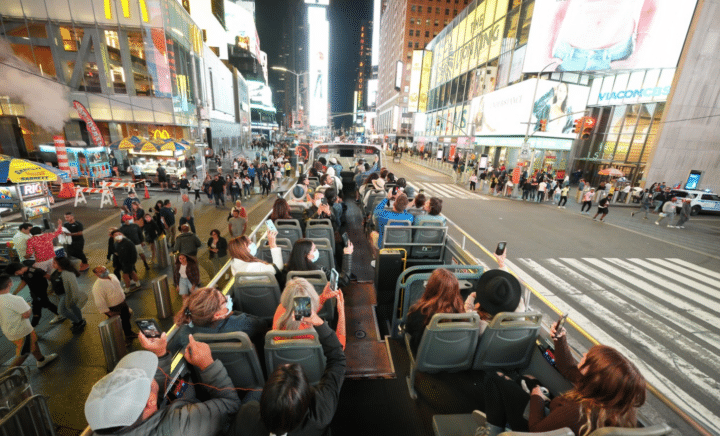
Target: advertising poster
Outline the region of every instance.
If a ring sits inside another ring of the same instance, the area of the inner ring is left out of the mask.
[[[531,120],[530,132],[534,132],[539,126],[539,120],[547,119],[546,132],[535,132],[533,136],[544,136],[560,138],[573,138],[577,135],[573,132],[574,120],[582,116],[581,112],[585,110],[589,92],[589,87],[544,80],[539,81],[535,100],[531,102],[536,80],[531,79],[473,99],[471,107],[471,116],[475,136],[525,135],[529,116]]]
[[[431,74],[433,54],[432,51],[424,51],[421,74],[420,91],[419,95],[418,110],[420,112],[426,112],[427,108],[429,87]]]
[[[697,0],[568,0],[564,1],[550,0],[536,0],[532,21],[523,72],[538,72],[554,61],[557,66],[545,68],[545,71],[596,71],[618,69],[674,68],[677,64],[696,5]]]
[[[413,50],[412,59],[410,81],[410,87],[408,108],[408,112],[417,112],[419,105],[419,98],[421,77],[423,58],[424,50]]]
[[[329,30],[326,8],[321,6],[308,6],[308,19],[310,31],[308,57],[310,83],[309,94],[309,123],[311,127],[326,127],[328,120],[327,98],[328,84],[328,52]]]

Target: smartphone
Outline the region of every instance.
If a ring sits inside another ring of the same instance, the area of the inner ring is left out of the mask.
[[[311,314],[311,302],[310,297],[295,297],[293,301],[294,316],[296,321],[300,321],[303,317],[309,317]]]
[[[504,254],[506,249],[506,244],[508,244],[504,241],[500,242],[499,242],[496,249],[495,254],[499,256]]]
[[[327,205],[328,203],[327,204],[327,200],[324,196],[322,199],[321,197],[321,204],[323,205]]]
[[[564,326],[565,323],[568,316],[568,313],[566,313],[562,315],[557,322],[556,330],[556,334],[559,333]]]
[[[159,325],[155,319],[150,318],[148,319],[136,319],[136,324],[142,333],[148,338],[158,338],[162,335],[162,331]]]
[[[272,220],[268,219],[266,222],[266,226],[269,232],[270,231],[277,232],[277,229]]]
[[[349,243],[349,236],[347,232],[345,232],[342,234],[342,238],[344,246],[344,247],[348,247]]]
[[[333,267],[330,272],[330,285],[333,292],[337,290],[339,274]]]

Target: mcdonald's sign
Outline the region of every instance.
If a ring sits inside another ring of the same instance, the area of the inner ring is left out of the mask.
[[[105,18],[112,21],[113,17],[114,3],[119,2],[121,7],[122,13],[125,18],[131,18],[130,2],[134,0],[103,0],[104,6],[104,10]],[[141,15],[143,22],[149,22],[149,15],[147,7],[145,0],[137,0],[140,10]]]

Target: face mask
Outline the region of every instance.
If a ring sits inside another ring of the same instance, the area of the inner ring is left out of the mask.
[[[132,219],[128,220],[125,222],[128,224],[133,224],[134,222],[134,220]]]
[[[312,253],[314,253],[311,259],[311,262],[315,262],[319,259],[320,255],[319,254],[319,250],[316,250]]]
[[[119,235],[114,237],[115,241],[119,242],[122,241],[123,237],[122,235]]]
[[[228,313],[232,313],[233,311],[233,306],[232,297],[228,295],[227,297],[226,306]]]
[[[108,278],[109,276],[109,271],[107,270],[105,270],[99,274],[99,277],[102,278]]]
[[[250,243],[250,245],[248,245],[248,251],[251,256],[255,256],[257,252],[257,247],[255,243]]]

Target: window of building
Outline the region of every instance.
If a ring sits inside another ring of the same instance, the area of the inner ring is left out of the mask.
[[[430,19],[426,19],[425,24],[427,25],[425,26],[430,26],[431,22],[431,20]]]
[[[113,85],[113,92],[120,94],[127,94],[125,76],[125,72],[122,65],[118,32],[113,30],[105,30],[104,35],[107,48],[109,61],[108,64],[108,70],[109,78]]]
[[[434,25],[435,26],[439,26],[439,20],[435,20]],[[437,36],[437,33],[436,34]]]
[[[524,5],[522,15],[522,20],[520,30],[520,34],[518,44],[523,45],[527,43],[529,35],[530,25],[532,18],[535,2],[529,2]]]
[[[429,31],[425,31],[425,37],[429,37],[430,36],[430,32]]]
[[[427,7],[427,12],[430,13],[432,13],[432,7],[430,6]]]
[[[457,10],[453,10],[453,16],[457,16],[458,12]]]
[[[448,20],[444,20],[444,25],[447,26],[449,22]]]
[[[436,14],[440,14],[441,13],[441,9],[440,7],[436,7]]]
[[[413,42],[411,41],[409,42],[408,43],[408,47],[411,48],[413,47]]]
[[[40,46],[25,44],[14,44],[10,43],[11,47],[15,55],[23,59],[27,62],[37,67],[43,75],[54,77],[56,77],[56,71],[51,52],[49,47]]]
[[[60,28],[60,32],[62,39],[64,51],[77,52],[82,40],[84,33],[84,28],[66,27],[62,26]]]
[[[142,34],[139,32],[128,31],[128,42],[131,60],[136,95],[147,96],[152,95],[152,78],[147,69],[146,64],[146,56]]]
[[[415,24],[415,19],[413,18],[410,19],[410,24],[413,25]]]
[[[411,11],[414,12],[416,12],[416,5],[412,5],[411,7]]]
[[[449,9],[445,9],[445,15],[449,15],[450,11]]]
[[[411,29],[409,31],[409,36],[413,36],[414,35],[414,31],[415,30]]]
[[[415,42],[414,47],[416,49],[420,48],[419,47],[419,42]]]
[[[436,31],[434,32],[433,33],[433,37],[436,37],[438,34],[438,32]]]

